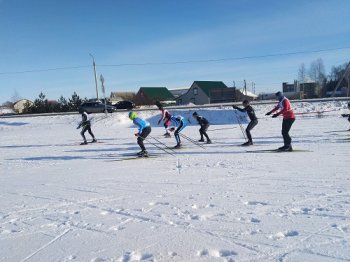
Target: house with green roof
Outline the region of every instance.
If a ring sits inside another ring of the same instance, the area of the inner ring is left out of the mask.
[[[137,93],[135,97],[134,101],[136,105],[154,105],[156,101],[158,101],[164,104],[169,104],[174,103],[175,105],[176,100],[175,98],[166,87],[141,87]]]
[[[185,105],[191,103],[197,105],[208,104],[212,103],[216,103],[235,102],[235,88],[229,88],[221,81],[194,81],[193,83],[186,93],[176,98],[176,105]]]

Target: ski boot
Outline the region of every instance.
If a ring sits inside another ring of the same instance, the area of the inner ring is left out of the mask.
[[[180,142],[179,145],[178,143],[175,147],[174,145],[174,149],[177,149],[182,148],[180,147],[182,146]]]
[[[199,142],[204,142],[204,139],[202,138],[197,141]]]
[[[248,146],[253,145],[252,141],[248,141],[244,143],[240,146]]]
[[[293,149],[291,145],[285,145],[277,149],[277,151],[282,152],[289,152],[293,151]]]
[[[89,142],[85,141],[81,143],[79,144],[81,145],[87,145],[88,143]]]
[[[207,144],[212,144],[212,142],[209,138],[209,140],[207,140]]]
[[[93,140],[90,142],[93,143],[97,142],[97,141],[94,137]]]
[[[147,150],[143,150],[138,153],[137,154],[138,157],[148,157],[148,153]]]
[[[138,157],[148,157],[148,152],[145,150],[140,151],[138,154],[137,152]]]
[[[166,138],[170,138],[171,137],[170,132],[169,134],[168,132],[164,134],[165,139]]]

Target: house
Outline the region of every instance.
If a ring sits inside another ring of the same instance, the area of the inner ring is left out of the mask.
[[[21,100],[16,101],[13,106],[15,111],[18,113],[23,113],[23,109],[24,110],[26,105],[33,105],[33,102],[29,100],[25,99],[21,99]]]
[[[214,103],[220,103],[231,102],[235,101],[235,88],[229,88],[221,81],[194,81],[193,83],[186,93],[176,98],[176,104],[181,105],[189,104],[190,103],[198,105]]]
[[[166,87],[141,87],[137,93],[135,97],[134,101],[136,105],[155,105],[155,102],[158,101],[162,103],[163,104],[168,104],[175,103],[175,98],[169,91]]]
[[[316,98],[320,96],[320,89],[319,85],[315,82],[311,81],[303,82],[299,82],[295,80],[293,84],[288,84],[290,83],[284,82],[282,84],[282,90],[285,95],[286,95],[288,94],[288,98],[293,99],[312,98]]]
[[[184,88],[169,89],[169,90],[173,95],[176,98],[184,94],[188,91],[188,87]]]

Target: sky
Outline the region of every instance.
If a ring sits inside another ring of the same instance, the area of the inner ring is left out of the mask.
[[[327,73],[335,66],[342,65],[350,61],[350,26],[349,19],[350,1],[346,0],[275,1],[245,0],[232,1],[228,0],[150,0],[146,1],[136,0],[123,1],[115,0],[62,0],[58,1],[36,0],[0,0],[0,103],[24,98],[34,100],[42,91],[49,100],[57,100],[61,96],[68,98],[75,92],[81,97],[96,98],[96,92],[93,67],[93,56],[96,64],[99,97],[103,96],[101,90],[100,75],[104,77],[104,84],[107,97],[113,91],[136,91],[141,87],[153,86],[166,87],[170,89],[190,87],[193,81],[200,80],[222,81],[228,86],[242,87],[245,79],[249,89],[254,84],[256,93],[281,91],[282,82],[293,82],[298,76],[298,69],[303,62],[307,69],[313,61],[322,58]]]

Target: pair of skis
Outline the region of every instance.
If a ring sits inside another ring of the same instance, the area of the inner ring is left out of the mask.
[[[298,149],[294,149],[291,151],[282,150],[278,149],[264,149],[262,150],[249,150],[245,152],[250,153],[284,153],[301,152],[313,152],[310,150]]]

